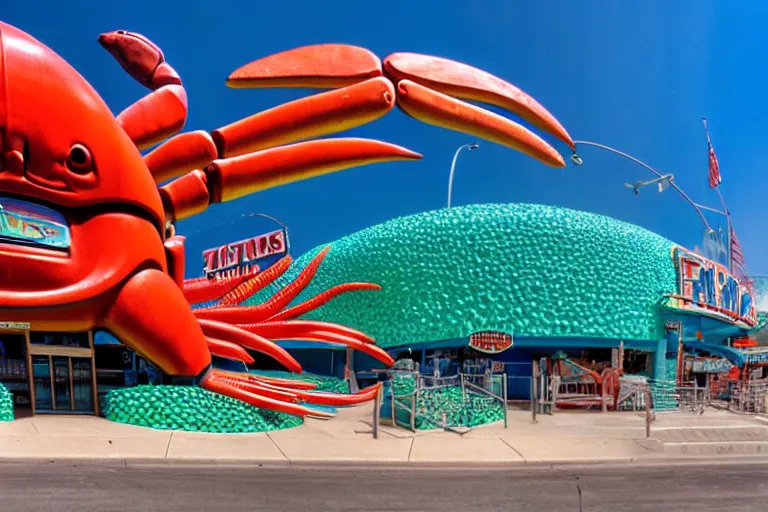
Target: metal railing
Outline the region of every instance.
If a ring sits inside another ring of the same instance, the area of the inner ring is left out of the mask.
[[[762,379],[743,382],[733,382],[731,390],[730,399],[728,405],[729,410],[748,413],[762,414],[766,414],[766,398],[768,398],[768,379]]]
[[[651,405],[655,412],[659,413],[674,412],[695,412],[701,414],[709,404],[709,392],[707,388],[698,386],[696,382],[688,383],[684,383],[680,385],[673,381],[656,380],[648,379],[648,386],[652,402]]]
[[[701,415],[710,405],[710,390],[706,387],[698,386],[696,381],[679,385],[673,381],[654,380],[650,379],[639,391],[642,395],[645,403],[645,416],[646,438],[650,437],[652,423],[659,413],[692,412]]]
[[[500,374],[467,374],[461,373],[460,377],[462,393],[462,400],[466,402],[466,391],[468,389],[489,397],[500,402],[503,408],[503,414],[504,428],[508,428],[508,410],[507,405],[508,379],[506,373]],[[500,391],[500,394],[495,393]]]
[[[419,392],[422,385],[422,380],[418,372],[405,370],[401,371],[396,370],[391,372],[390,383],[389,389],[390,393],[392,421],[395,426],[403,426],[416,433],[415,419],[416,421],[416,408]],[[398,409],[408,413],[409,425],[404,425],[398,421]]]
[[[391,414],[393,425],[404,427],[416,433],[417,427],[417,419],[420,425],[427,424],[448,430],[459,427],[470,428],[478,415],[487,414],[500,415],[506,429],[508,425],[507,398],[507,374],[460,374],[444,377],[424,375],[405,370],[395,370],[390,373],[388,397],[390,401]],[[445,405],[440,400],[445,397],[436,397],[430,394],[447,392]],[[501,415],[496,407],[501,407]],[[403,416],[408,417],[405,422]]]

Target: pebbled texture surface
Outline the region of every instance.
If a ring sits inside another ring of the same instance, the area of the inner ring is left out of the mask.
[[[673,293],[677,284],[671,253],[674,243],[645,229],[604,216],[552,206],[524,204],[484,204],[437,210],[394,219],[336,240],[313,281],[294,303],[300,302],[335,285],[352,281],[365,281],[380,284],[384,290],[343,295],[303,317],[344,324],[372,335],[382,347],[465,337],[474,332],[489,329],[511,332],[516,336],[600,337],[646,340],[659,339],[663,327],[658,320],[657,307],[664,293]],[[300,257],[281,279],[282,284],[295,277],[320,247]],[[245,303],[258,305],[272,293],[267,289]]]

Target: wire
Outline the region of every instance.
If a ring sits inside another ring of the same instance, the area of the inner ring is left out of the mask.
[[[574,145],[584,145],[593,146],[613,153],[628,159],[652,172],[656,177],[663,178],[662,174],[644,162],[630,155],[609,146],[590,141],[574,141]],[[714,231],[707,221],[705,215],[695,202],[672,180],[668,183],[696,210],[707,230]],[[575,166],[581,165],[583,161],[579,155],[575,153],[571,158]]]

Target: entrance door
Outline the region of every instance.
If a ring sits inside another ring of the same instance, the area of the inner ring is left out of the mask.
[[[19,334],[0,331],[0,382],[12,393],[15,417],[19,418],[31,414],[31,407],[30,380],[28,372],[28,366],[26,348],[26,339],[23,333]]]
[[[93,373],[92,358],[88,356],[78,356],[46,354],[36,354],[32,356],[35,403],[35,413],[95,414],[93,390]]]

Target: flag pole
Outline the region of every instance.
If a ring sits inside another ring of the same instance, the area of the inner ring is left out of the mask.
[[[719,182],[715,189],[721,202],[726,217],[728,234],[727,238],[728,250],[728,267],[731,272],[734,272],[732,253],[732,232],[731,215],[723,196],[719,188]],[[706,117],[702,117],[704,127],[708,145],[708,151],[712,147],[710,134],[708,129],[708,125]]]

